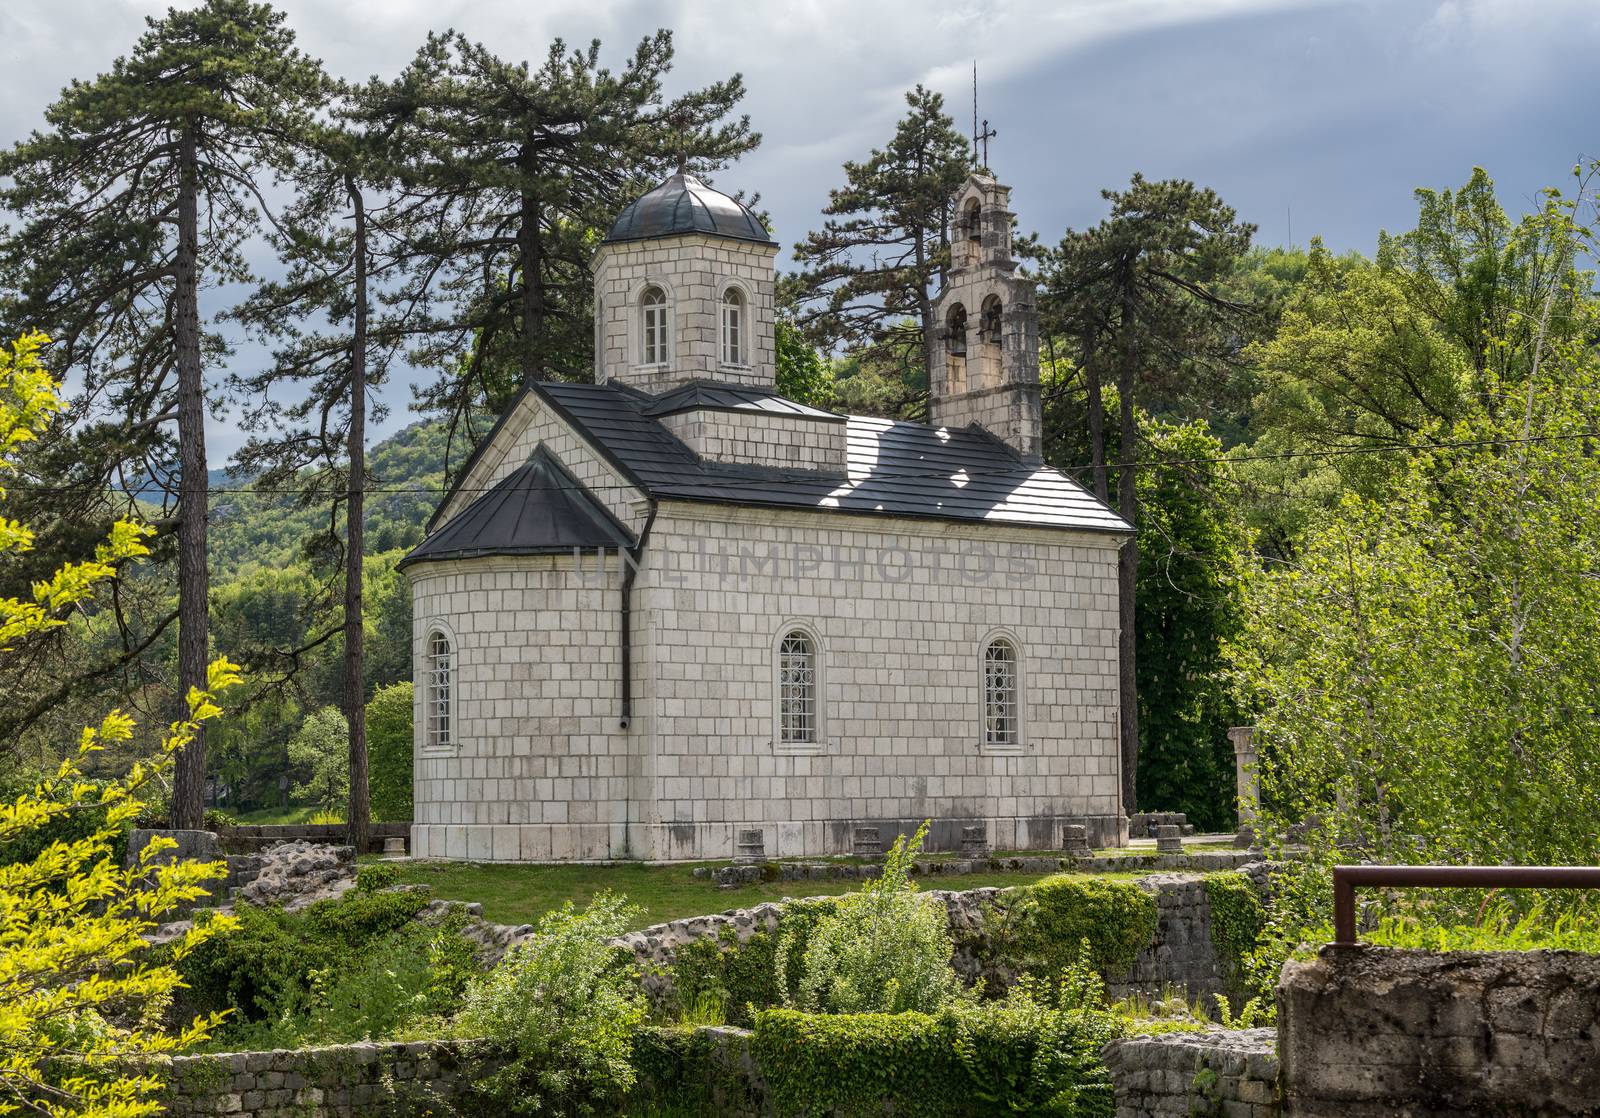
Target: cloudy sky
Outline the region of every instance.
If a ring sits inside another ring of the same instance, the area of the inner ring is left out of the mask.
[[[1586,0],[719,0],[280,0],[306,49],[344,77],[393,74],[430,30],[454,26],[513,59],[538,59],[556,35],[576,43],[599,37],[609,61],[617,66],[640,37],[664,25],[677,33],[676,90],[742,71],[750,90],[745,106],[764,138],[761,148],[719,179],[721,186],[759,192],[786,245],[813,225],[844,159],[858,157],[890,135],[904,91],[920,81],[944,93],[959,123],[971,120],[971,64],[978,61],[981,112],[998,130],[990,162],[1013,189],[1022,224],[1051,240],[1102,215],[1098,191],[1141,171],[1148,177],[1186,177],[1215,188],[1273,244],[1321,235],[1336,249],[1372,249],[1379,228],[1404,228],[1413,213],[1413,187],[1458,185],[1479,164],[1496,178],[1507,206],[1530,207],[1540,186],[1563,181],[1577,159],[1600,154],[1594,116],[1600,4]],[[7,0],[0,8],[0,142],[9,143],[39,123],[41,111],[69,78],[91,76],[128,48],[162,0]],[[237,434],[220,422],[211,441],[218,465],[237,444]],[[401,404],[389,427],[406,420]]]

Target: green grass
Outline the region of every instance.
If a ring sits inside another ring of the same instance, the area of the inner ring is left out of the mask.
[[[250,811],[228,813],[242,825],[287,825],[308,823],[313,815],[317,814],[321,809],[315,806],[306,805],[283,808],[272,807],[255,809]]]
[[[481,902],[486,920],[511,924],[531,922],[570,899],[582,906],[604,889],[622,893],[644,910],[634,927],[739,908],[792,896],[836,895],[855,890],[860,882],[847,880],[769,882],[724,889],[692,876],[693,865],[524,865],[453,862],[396,863],[402,884],[428,884],[441,899]],[[923,889],[966,889],[1025,885],[1041,879],[1046,874],[994,873],[919,879]]]

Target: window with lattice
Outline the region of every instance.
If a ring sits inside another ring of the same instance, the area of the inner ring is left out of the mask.
[[[778,651],[779,742],[785,745],[808,745],[818,743],[818,670],[816,645],[810,635],[801,630],[792,630],[783,636]]]
[[[998,638],[988,643],[984,650],[983,665],[984,745],[1002,747],[1015,746],[1020,743],[1018,711],[1019,698],[1017,653],[1014,644],[1003,638]]]

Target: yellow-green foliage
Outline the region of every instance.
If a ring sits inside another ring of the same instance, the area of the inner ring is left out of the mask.
[[[168,1053],[201,1040],[217,1019],[201,1018],[175,1035],[164,1030],[160,1019],[181,979],[171,963],[232,924],[220,917],[179,936],[158,963],[145,938],[160,915],[206,895],[205,883],[225,875],[221,863],[156,862],[177,844],[165,839],[151,842],[134,865],[123,869],[115,855],[114,840],[141,809],[140,791],[219,709],[212,696],[239,681],[235,666],[222,659],[211,665],[207,690],[193,689],[187,697],[188,716],[168,727],[155,760],[136,764],[122,781],[90,783],[81,769],[87,755],[131,740],[134,721],[118,710],[82,732],[76,752],[31,790],[0,806],[0,845],[23,840],[74,815],[92,816],[97,825],[79,837],[52,842],[31,858],[0,866],[0,1114],[134,1118],[159,1112],[160,1077],[153,1070],[130,1074],[122,1061]],[[115,574],[117,566],[145,555],[149,528],[119,522],[91,561],[64,566],[25,599],[0,599],[0,649],[9,651],[18,641],[63,624],[65,615]],[[0,469],[60,408],[56,385],[36,360],[45,337],[32,333],[0,353]],[[27,550],[33,539],[26,526],[0,516],[0,553]]]

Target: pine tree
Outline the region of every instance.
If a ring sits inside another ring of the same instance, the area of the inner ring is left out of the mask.
[[[793,308],[795,321],[813,342],[826,351],[842,346],[892,350],[896,357],[886,363],[907,368],[907,381],[925,386],[936,332],[931,305],[948,269],[950,224],[954,199],[969,170],[970,146],[944,111],[942,96],[918,86],[905,95],[908,110],[885,149],[874,150],[864,161],[844,163],[845,185],[831,191],[824,225],[795,246],[793,257],[800,271],[784,283],[783,300]]]
[[[1047,262],[1045,308],[1054,332],[1077,341],[1086,375],[1095,485],[1102,499],[1109,497],[1101,377],[1107,367],[1115,372],[1118,406],[1117,510],[1129,523],[1138,525],[1138,500],[1134,465],[1141,458],[1137,416],[1144,396],[1154,389],[1224,374],[1235,363],[1251,322],[1250,307],[1220,295],[1218,287],[1248,250],[1255,226],[1241,222],[1214,192],[1180,180],[1149,182],[1136,173],[1127,191],[1103,191],[1113,212],[1093,229],[1069,232]],[[1137,620],[1135,594],[1140,564],[1137,537],[1122,546],[1119,565],[1121,726],[1125,807],[1137,806],[1139,723],[1137,692]]]
[[[179,575],[178,690],[183,695],[205,687],[208,646],[206,367],[225,351],[221,340],[203,329],[198,298],[202,284],[246,279],[241,244],[261,227],[266,206],[259,176],[280,164],[305,116],[320,102],[324,81],[319,64],[299,53],[281,12],[246,0],[207,0],[199,7],[152,20],[131,53],[93,80],[72,83],[46,112],[49,131],[36,132],[0,159],[0,176],[9,180],[0,200],[23,220],[0,253],[0,273],[18,294],[6,316],[45,327],[57,341],[50,353],[52,367],[84,378],[78,413],[104,415],[126,441],[108,440],[102,471],[108,481],[125,463],[111,456],[129,449],[144,453],[147,482],[163,490],[175,519]],[[172,824],[198,828],[203,810],[204,738],[198,731],[177,760]],[[176,479],[171,478],[173,439],[164,432],[176,424]]]
[[[254,478],[259,489],[296,489],[300,502],[329,506],[328,530],[304,543],[312,555],[343,553],[341,698],[348,745],[348,842],[365,850],[370,820],[365,722],[364,613],[367,394],[385,380],[412,317],[400,311],[373,321],[374,291],[397,280],[407,265],[406,205],[395,192],[392,128],[367,122],[373,108],[385,106],[392,90],[376,80],[363,89],[342,88],[333,124],[312,124],[301,138],[292,179],[299,196],[271,239],[290,269],[283,280],[263,285],[235,313],[250,331],[278,343],[270,367],[232,381],[234,392],[248,402],[244,422],[253,435],[236,458],[238,471]],[[342,505],[344,525],[342,542],[336,527]],[[325,328],[307,329],[308,320],[328,324]]]
[[[580,376],[591,367],[593,339],[591,261],[595,242],[623,206],[646,188],[661,169],[683,159],[693,171],[711,172],[758,144],[747,117],[725,120],[745,93],[739,75],[668,100],[661,89],[673,58],[671,33],[663,30],[643,40],[625,66],[616,73],[600,65],[598,40],[581,51],[555,40],[540,68],[506,62],[458,33],[433,34],[375,113],[387,113],[409,165],[401,178],[415,228],[413,282],[397,297],[429,312],[414,363],[447,371],[422,393],[422,406],[450,417],[453,431],[477,409],[499,412],[521,384],[552,375]]]

